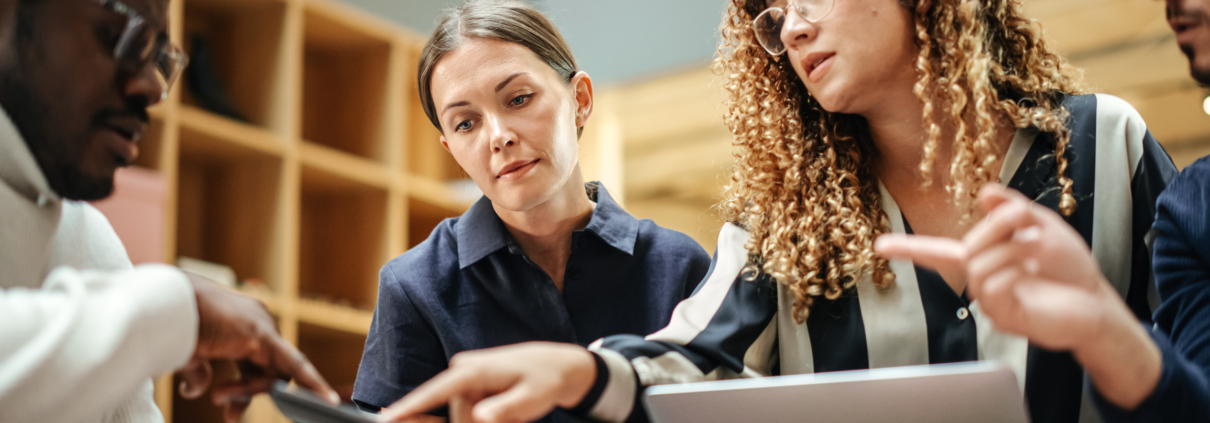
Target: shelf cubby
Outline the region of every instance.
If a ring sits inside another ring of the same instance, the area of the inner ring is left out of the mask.
[[[282,227],[279,217],[282,182],[282,161],[280,156],[248,146],[247,140],[239,141],[192,129],[182,125],[178,174],[177,241],[177,255],[196,258],[233,267],[238,280],[261,279],[273,291],[280,293],[284,283],[280,260],[283,256]]]
[[[410,197],[408,201],[408,232],[407,248],[411,249],[429,237],[433,229],[443,220],[447,218],[460,216],[462,212],[429,202],[422,198]]]
[[[408,191],[407,222],[407,248],[412,248],[427,239],[435,227],[444,219],[462,215],[474,202],[469,199],[459,198],[448,182],[412,175],[407,180]]]
[[[285,134],[294,120],[289,116],[294,110],[290,99],[287,74],[289,61],[287,11],[287,0],[184,0],[184,45],[193,60],[182,81],[182,103],[195,106],[210,113],[216,109],[203,107],[226,95],[245,123],[267,129],[278,134]],[[204,43],[207,57],[198,57],[198,40]],[[191,87],[200,87],[205,93],[197,92]]]
[[[303,82],[302,91],[302,139],[386,164],[391,134],[385,114],[392,99],[388,92],[388,69],[391,63],[391,40],[308,7],[304,16]]]
[[[390,185],[391,173],[382,164],[319,144],[304,142],[300,148],[300,156],[304,165],[314,169],[358,183],[385,189]]]
[[[297,344],[300,350],[314,365],[317,371],[324,376],[329,383],[346,402],[351,400],[354,384],[366,339],[364,334],[344,331],[306,323],[299,323],[299,338]]]
[[[302,171],[302,182],[299,242],[299,297],[357,309],[372,310],[376,302],[378,271],[387,258],[387,190],[304,164]]]

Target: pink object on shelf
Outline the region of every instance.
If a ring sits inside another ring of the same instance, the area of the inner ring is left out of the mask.
[[[108,218],[115,231],[124,244],[131,260],[135,264],[152,262],[163,263],[171,262],[165,255],[165,217],[167,188],[163,177],[157,171],[140,167],[120,168],[115,175],[115,187],[113,195],[106,199],[91,203]]]

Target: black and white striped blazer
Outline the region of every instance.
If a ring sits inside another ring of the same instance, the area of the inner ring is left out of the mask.
[[[940,276],[901,259],[890,263],[897,280],[889,290],[875,289],[868,275],[834,302],[818,297],[806,324],[796,324],[792,316],[793,295],[764,275],[750,282],[740,275],[749,255],[743,246],[749,234],[729,223],[722,229],[710,273],[691,297],[678,304],[668,327],[646,337],[612,335],[590,346],[603,359],[607,371],[598,376],[596,394],[579,407],[593,417],[611,421],[625,420],[635,408],[637,394],[645,386],[726,378],[833,371],[980,360],[999,360],[1016,370],[1034,423],[1099,421],[1093,406],[1085,394],[1085,375],[1069,353],[1050,352],[1031,346],[1025,339],[996,331],[975,303],[955,294]],[[1171,160],[1150,134],[1136,111],[1120,98],[1100,94],[1068,97],[1064,103],[1071,115],[1068,175],[1073,179],[1077,208],[1067,221],[1086,239],[1105,274],[1141,320],[1149,321],[1152,305],[1158,303],[1151,276],[1148,244],[1156,198],[1177,172]],[[1053,136],[1029,128],[1018,130],[1007,153],[999,180],[1055,210],[1060,196],[1055,179]],[[893,232],[911,233],[895,202],[883,188],[881,206],[889,217]]]

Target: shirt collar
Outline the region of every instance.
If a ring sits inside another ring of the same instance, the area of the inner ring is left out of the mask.
[[[484,195],[460,217],[456,228],[457,248],[460,268],[464,268],[505,247],[513,247],[516,243],[502,221],[495,212],[489,199]],[[585,186],[590,198],[597,203],[585,231],[594,233],[609,245],[632,256],[638,230],[638,221],[624,210],[615,202],[600,182],[589,182]]]
[[[639,225],[637,220],[616,203],[601,182],[591,182],[585,185],[589,192],[590,198],[595,197],[596,206],[589,223],[585,229],[594,233],[609,245],[629,255],[633,255]],[[595,187],[595,196],[592,194]]]
[[[457,248],[460,268],[465,268],[494,252],[508,245],[513,240],[502,221],[495,212],[490,201],[486,196],[483,196],[475,203],[460,217],[456,228]]]
[[[8,114],[0,107],[0,181],[12,188],[16,192],[30,200],[41,204],[50,201],[59,202],[59,196],[51,188],[28,146],[12,122]]]

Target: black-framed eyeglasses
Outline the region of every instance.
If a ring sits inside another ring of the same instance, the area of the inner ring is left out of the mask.
[[[773,56],[779,56],[787,50],[781,39],[781,33],[789,12],[793,10],[803,19],[809,22],[817,22],[828,15],[833,7],[835,0],[788,0],[789,4],[785,7],[771,7],[765,10],[753,20],[752,25],[757,40],[768,53]]]
[[[136,75],[143,71],[149,62],[153,64],[159,81],[163,88],[162,94],[165,98],[168,92],[181,75],[188,63],[188,57],[184,50],[162,38],[148,23],[145,18],[132,8],[119,0],[92,0],[107,10],[123,15],[127,18],[127,23],[114,48],[113,55],[121,71]]]

